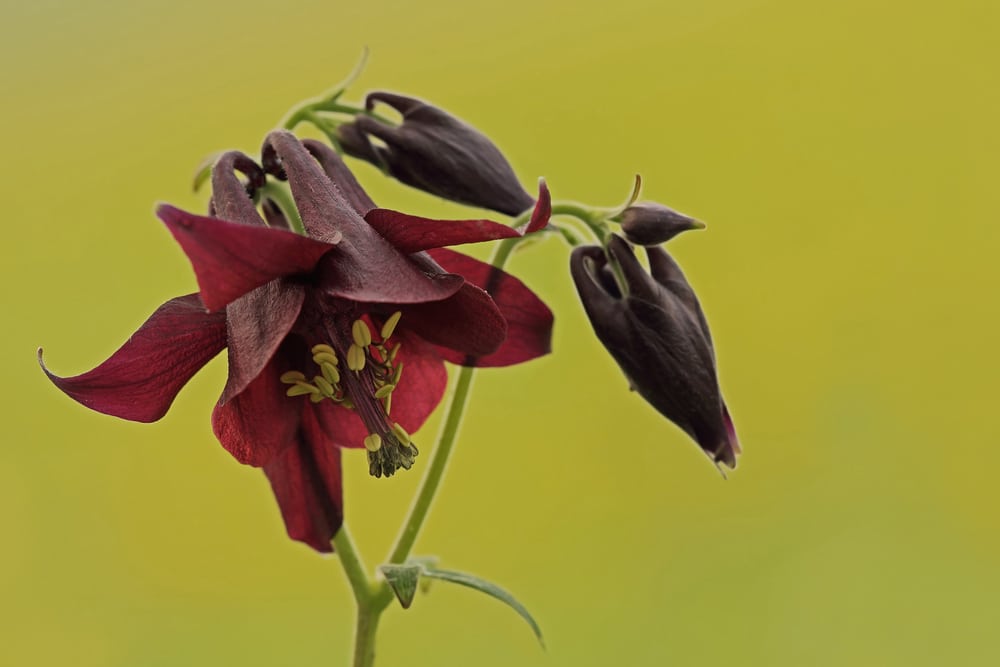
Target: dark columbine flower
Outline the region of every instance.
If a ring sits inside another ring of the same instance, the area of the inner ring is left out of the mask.
[[[695,229],[705,229],[705,224],[660,204],[649,202],[631,205],[622,212],[619,217],[623,233],[629,241],[638,245],[647,246],[658,245],[667,241],[682,232]]]
[[[118,351],[95,369],[74,377],[48,376],[63,392],[93,410],[146,423],[163,417],[182,385],[218,352],[228,347],[229,378],[211,421],[221,444],[242,463],[262,467],[272,485],[290,536],[326,553],[342,519],[340,448],[367,448],[371,475],[387,476],[411,466],[418,451],[407,434],[418,428],[441,399],[447,381],[443,358],[468,365],[499,366],[521,362],[549,352],[552,313],[523,283],[501,271],[441,246],[516,236],[521,232],[484,220],[443,222],[376,208],[334,152],[317,142],[300,143],[290,132],[274,132],[264,147],[265,166],[287,179],[308,235],[293,234],[276,206],[264,206],[271,227],[264,224],[247,192],[264,183],[265,172],[246,155],[234,151],[221,156],[212,172],[214,217],[200,217],[163,204],[157,212],[192,262],[201,293],[175,298],[162,305]],[[547,224],[547,191],[543,197],[527,232]],[[250,180],[245,187],[233,171],[242,171]]]
[[[474,128],[440,109],[417,99],[386,92],[375,92],[366,96],[366,108],[371,111],[377,102],[388,104],[402,115],[402,124],[396,127],[364,114],[338,128],[338,138],[344,151],[350,155],[367,161],[408,185],[456,202],[489,209],[513,216],[532,208],[534,200],[521,186],[511,166],[497,147],[484,135]],[[372,143],[372,136],[381,144]]]
[[[597,336],[620,366],[633,388],[658,411],[688,433],[714,461],[734,468],[740,450],[733,425],[718,385],[713,348],[708,326],[696,296],[675,261],[660,247],[647,248],[651,272],[647,273],[639,263],[630,246],[618,236],[612,236],[607,248],[621,268],[627,293],[620,290],[603,249],[596,246],[577,247],[571,257],[571,272],[582,302]]]

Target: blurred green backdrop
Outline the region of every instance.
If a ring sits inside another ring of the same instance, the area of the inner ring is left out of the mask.
[[[382,623],[379,665],[956,665],[998,664],[996,439],[998,190],[998,4],[977,1],[804,3],[780,0],[462,3],[239,2],[37,0],[0,9],[3,252],[3,443],[0,454],[0,666],[346,665],[353,607],[338,565],[287,539],[262,474],[236,464],[213,439],[208,415],[225,377],[221,357],[192,382],[160,424],[139,426],[88,412],[50,387],[33,360],[41,344],[55,373],[75,374],[103,360],[162,300],[195,289],[188,263],[151,212],[156,200],[201,210],[188,178],[203,154],[232,146],[252,152],[290,104],[338,81],[368,44],[373,58],[355,93],[381,86],[426,97],[482,128],[502,146],[528,185],[544,174],[556,197],[610,206],[622,198],[635,171],[646,177],[645,194],[709,222],[709,230],[680,237],[671,247],[702,297],[716,338],[722,382],[746,451],[739,470],[724,482],[692,444],[635,396],[591,334],[568,279],[566,249],[553,240],[520,255],[513,266],[557,311],[556,354],[533,364],[480,374],[462,441],[417,552],[442,555],[444,565],[485,575],[517,594],[541,622],[550,649],[542,653],[517,616],[487,597],[439,584],[406,612],[393,608]],[[369,480],[360,454],[347,457],[347,516],[371,565],[390,543],[419,475]],[[357,165],[377,201],[420,214],[459,217],[469,211],[393,184]],[[433,442],[434,420],[419,441]]]

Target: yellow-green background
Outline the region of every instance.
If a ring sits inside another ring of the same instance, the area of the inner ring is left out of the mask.
[[[50,387],[33,361],[42,344],[54,372],[77,373],[104,359],[161,301],[195,287],[186,259],[151,213],[156,200],[200,210],[204,201],[189,192],[189,175],[204,153],[230,146],[252,151],[289,105],[336,82],[368,44],[372,60],[355,93],[382,86],[431,99],[488,132],[512,159],[526,185],[545,175],[556,197],[610,206],[623,198],[634,171],[646,177],[646,194],[710,223],[670,245],[701,295],[716,337],[721,379],[747,453],[737,472],[724,482],[692,444],[633,394],[591,334],[568,279],[566,249],[552,241],[528,251],[512,265],[556,310],[555,355],[532,364],[480,374],[462,440],[418,550],[503,584],[533,611],[546,633],[549,651],[542,653],[519,618],[493,600],[440,583],[408,611],[390,610],[379,638],[380,665],[992,665],[1000,662],[996,465],[998,225],[998,9],[989,1],[804,3],[792,1],[477,3],[339,2],[293,3],[41,0],[0,9],[3,414],[0,429],[0,666],[346,665],[353,605],[336,563],[288,540],[262,474],[236,464],[213,439],[208,415],[225,376],[221,358],[195,378],[160,424],[139,426],[89,412]],[[371,566],[393,535],[421,469],[388,481],[367,479],[361,455],[346,455],[348,518]],[[469,211],[390,183],[362,164],[358,173],[380,203],[426,215],[461,217]],[[426,450],[437,429],[434,421],[419,436]]]

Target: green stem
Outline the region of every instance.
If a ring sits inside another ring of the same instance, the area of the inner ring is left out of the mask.
[[[291,131],[302,122],[310,122],[326,132],[322,118],[318,116],[317,112],[335,113],[350,116],[366,115],[388,125],[396,125],[392,120],[373,111],[365,108],[341,103],[327,99],[305,102],[291,109],[280,123],[280,127]]]
[[[609,210],[591,208],[572,202],[557,202],[552,205],[552,215],[565,215],[573,217],[583,222],[592,233],[596,236],[601,246],[606,248],[608,239],[611,233],[606,220],[610,214]],[[617,284],[622,294],[628,294],[627,282],[621,267],[612,255],[606,251],[608,258],[608,263]],[[572,245],[578,245],[571,236],[563,234]],[[633,194],[633,200],[638,190],[638,181]]]
[[[376,591],[351,537],[346,525],[342,525],[333,540],[334,547],[355,598],[357,606],[357,616],[355,630],[354,653],[353,667],[370,667],[374,664],[375,646],[374,640],[381,611],[385,608],[376,602]]]
[[[306,235],[306,231],[293,198],[287,186],[271,180],[268,180],[265,185],[258,189],[259,196],[268,198],[275,202],[282,211],[292,230],[301,235]]]
[[[464,365],[459,371],[439,438],[410,509],[388,558],[388,563],[403,564],[409,556],[428,514],[445,472],[461,426],[471,389],[476,368]],[[374,663],[374,651],[376,631],[381,614],[393,600],[393,593],[384,581],[373,582],[368,576],[346,527],[342,527],[334,539],[334,545],[352,589],[358,606],[354,651],[354,667],[371,667]],[[505,239],[498,245],[491,262],[498,269],[503,268],[521,238]]]
[[[403,563],[409,555],[427,515],[448,463],[459,430],[474,376],[474,368],[463,367],[459,370],[453,395],[441,434],[416,497],[389,557],[389,563]]]
[[[606,211],[592,208],[573,202],[555,202],[552,206],[552,215],[563,215],[570,216],[584,223],[590,232],[594,234],[603,246],[610,231],[605,220]]]
[[[444,474],[461,425],[476,369],[471,366],[462,366],[459,371],[454,389],[439,439],[414,501],[389,556],[389,562],[396,564],[403,563],[409,556],[425,520]],[[493,266],[499,269],[505,265],[517,243],[521,239],[508,239],[498,245],[491,262]]]
[[[333,544],[355,597],[359,604],[368,604],[373,596],[372,588],[363,563],[354,544],[346,525],[342,525],[333,539]]]
[[[353,667],[370,667],[374,666],[375,650],[375,639],[378,625],[383,608],[363,608],[359,607],[356,622]]]

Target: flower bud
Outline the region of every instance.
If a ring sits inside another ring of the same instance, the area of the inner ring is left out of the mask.
[[[631,205],[623,211],[620,217],[622,230],[628,240],[633,243],[644,246],[654,246],[665,242],[682,232],[695,229],[705,229],[705,224],[660,204],[651,202]]]
[[[490,209],[511,216],[520,214],[533,206],[534,200],[519,183],[511,166],[496,146],[484,135],[474,128],[442,110],[417,99],[385,92],[375,92],[366,97],[366,109],[371,110],[377,102],[383,102],[402,114],[402,125],[394,126],[370,116],[360,115],[352,122],[338,127],[338,139],[345,153],[375,165],[403,183],[455,202]],[[373,143],[372,136],[380,142]]]
[[[707,324],[696,296],[676,263],[661,247],[647,248],[651,269],[649,273],[640,265],[630,246],[618,236],[612,236],[607,247],[611,257],[621,269],[626,290],[624,294],[611,276],[609,258],[599,246],[577,247],[571,257],[571,272],[583,305],[596,335],[618,364],[633,388],[659,412],[686,432],[716,462],[735,469],[739,445],[717,381],[714,352]]]

